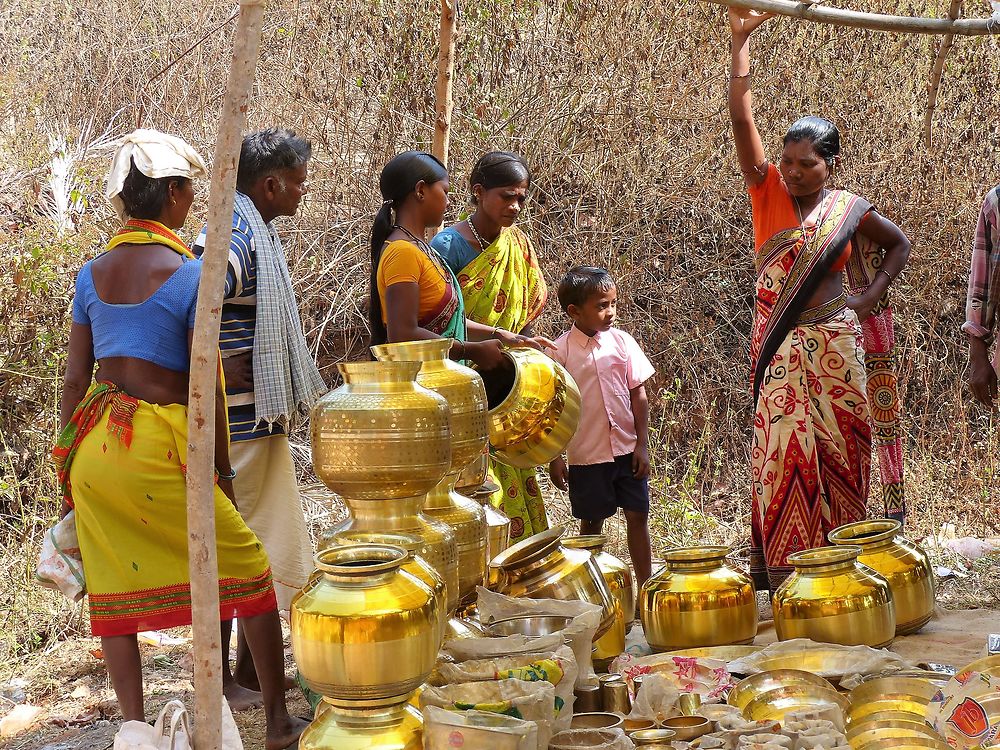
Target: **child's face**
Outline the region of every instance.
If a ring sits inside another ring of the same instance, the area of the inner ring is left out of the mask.
[[[617,292],[613,285],[608,291],[592,294],[581,306],[569,305],[568,313],[576,326],[585,334],[592,335],[599,331],[606,331],[612,327],[616,318]]]

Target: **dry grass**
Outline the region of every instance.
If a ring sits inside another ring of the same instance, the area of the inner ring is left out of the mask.
[[[573,262],[607,265],[619,281],[622,322],[649,350],[658,369],[653,409],[655,522],[660,546],[698,538],[740,544],[747,529],[749,409],[747,359],[752,274],[749,206],[737,171],[724,108],[728,41],[722,9],[690,0],[665,5],[637,0],[496,0],[464,4],[456,81],[452,184],[459,213],[468,166],[486,148],[522,151],[535,170],[535,186],[526,221],[552,282]],[[63,633],[85,627],[79,613],[29,584],[35,544],[55,512],[53,476],[45,454],[54,434],[73,276],[84,258],[97,253],[114,225],[99,192],[107,154],[91,152],[75,165],[85,211],[72,214],[78,230],[60,237],[36,207],[50,176],[49,133],[77,142],[81,133],[124,132],[139,122],[183,135],[209,155],[228,61],[229,5],[125,1],[111,13],[100,3],[23,0],[0,9],[0,242],[0,522],[3,624],[0,651],[10,657],[51,646]],[[896,288],[912,534],[922,537],[948,519],[964,534],[998,535],[996,473],[1000,445],[991,415],[971,405],[964,386],[965,348],[960,332],[969,245],[981,196],[1000,179],[997,39],[960,39],[947,63],[931,152],[920,144],[920,126],[935,41],[782,21],[771,22],[755,41],[754,82],[760,126],[772,157],[789,122],[805,112],[824,114],[844,130],[845,160],[836,182],[863,195],[900,224],[915,242],[912,264]],[[437,3],[348,0],[335,6],[304,0],[274,0],[270,5],[250,125],[291,124],[315,143],[310,198],[297,218],[283,225],[309,339],[332,383],[335,361],[362,353],[368,258],[365,248],[380,166],[397,150],[430,145]],[[941,16],[944,3],[864,0],[860,8]],[[203,217],[205,182],[185,234],[193,238]],[[554,334],[565,324],[553,303],[541,329]]]

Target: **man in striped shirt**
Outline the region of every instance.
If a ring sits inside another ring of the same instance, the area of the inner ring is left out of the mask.
[[[263,276],[267,272],[272,296],[285,297],[296,308],[281,244],[272,222],[278,216],[294,216],[307,189],[307,173],[312,145],[289,130],[271,129],[249,134],[243,141],[237,179],[237,192],[219,339],[226,382],[234,489],[239,510],[263,544],[270,560],[279,610],[288,610],[292,596],[305,584],[312,567],[312,547],[305,521],[286,430],[300,404],[296,403],[276,417],[262,418],[257,402],[270,374],[254,368],[255,343],[270,330],[282,330],[279,326],[261,330],[264,299]],[[224,689],[234,710],[260,704],[259,686],[251,655],[240,630],[235,671],[229,670],[228,647],[231,623],[223,623]],[[296,311],[286,336],[302,338],[296,343],[305,351],[305,343]],[[307,358],[312,382],[323,383],[311,357]],[[192,249],[200,256],[206,243],[204,229]]]
[[[969,336],[970,347],[969,360],[971,389],[975,398],[984,404],[992,406],[997,395],[997,376],[996,363],[991,361],[990,352],[996,333],[998,306],[1000,302],[1000,238],[997,233],[1000,222],[1000,186],[987,193],[980,213],[973,245],[966,308],[966,321],[961,328]]]

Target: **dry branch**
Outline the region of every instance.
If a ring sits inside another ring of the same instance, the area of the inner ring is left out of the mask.
[[[218,347],[224,280],[228,260],[237,164],[250,89],[253,81],[260,44],[264,0],[240,0],[240,14],[234,37],[232,60],[220,118],[210,188],[206,238],[193,337],[189,385],[187,499],[189,561],[194,652],[195,712],[194,745],[198,750],[214,750],[219,747],[222,693],[218,570],[214,505],[214,459]]]
[[[432,154],[442,161],[447,168],[453,104],[453,82],[457,19],[456,8],[456,0],[441,0],[441,15],[439,39],[439,52],[435,93],[435,125],[432,144]],[[434,233],[440,230],[439,226]]]
[[[827,7],[790,0],[705,0],[717,4],[766,12],[822,23],[881,31],[928,34],[945,34],[970,36],[1000,33],[1000,21],[994,18],[969,19],[929,18],[875,14]]]
[[[928,102],[925,117],[924,127],[925,131],[925,145],[930,149],[933,116],[945,60],[953,44],[954,34],[949,33],[944,36],[933,64],[928,89]],[[953,20],[957,18],[961,12],[963,0],[951,0],[948,17]]]

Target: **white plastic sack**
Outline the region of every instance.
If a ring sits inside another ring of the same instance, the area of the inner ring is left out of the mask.
[[[635,750],[635,745],[619,727],[611,729],[573,729],[562,732],[554,736],[549,746],[549,750],[590,750],[595,748],[599,750]]]
[[[453,711],[428,705],[424,710],[423,747],[427,750],[439,750],[443,748],[460,747],[464,750],[536,750],[538,746],[538,726],[533,722],[489,712],[475,711]]]
[[[463,683],[437,687],[429,686],[424,688],[419,697],[421,712],[430,706],[459,711],[475,710],[495,713],[534,722],[538,725],[537,750],[545,750],[552,735],[552,725],[554,717],[555,689],[551,682],[529,682],[513,679],[495,681]]]
[[[512,617],[527,615],[553,615],[573,618],[572,622],[561,632],[574,651],[578,668],[577,687],[597,684],[597,678],[592,663],[593,641],[601,622],[602,608],[598,605],[576,600],[537,599],[517,598],[490,591],[484,587],[478,587],[478,609],[481,621],[487,623]]]
[[[735,683],[724,661],[717,659],[659,654],[634,658],[631,654],[623,654],[611,663],[609,670],[621,674],[630,687],[636,676],[657,673],[666,676],[679,691],[698,694],[704,702],[722,700]]]
[[[35,575],[36,580],[44,587],[57,590],[72,601],[76,602],[83,598],[86,591],[83,565],[78,540],[75,522],[75,510],[71,511],[45,533]]]
[[[183,703],[178,700],[171,700],[161,710],[153,726],[143,721],[128,721],[123,723],[114,739],[113,750],[192,750],[187,712]],[[223,697],[221,724],[222,734],[220,750],[245,750],[234,720],[227,700]]]
[[[677,702],[680,696],[680,692],[665,674],[653,672],[644,676],[641,687],[633,700],[631,712],[628,718],[652,720],[659,724],[665,719],[681,715]]]
[[[442,685],[490,680],[518,679],[530,682],[543,680],[552,683],[555,689],[555,717],[553,725],[555,733],[569,728],[572,717],[575,697],[573,692],[577,677],[577,667],[574,654],[570,646],[562,645],[553,651],[472,660],[455,663],[440,663],[436,671],[437,684]]]

